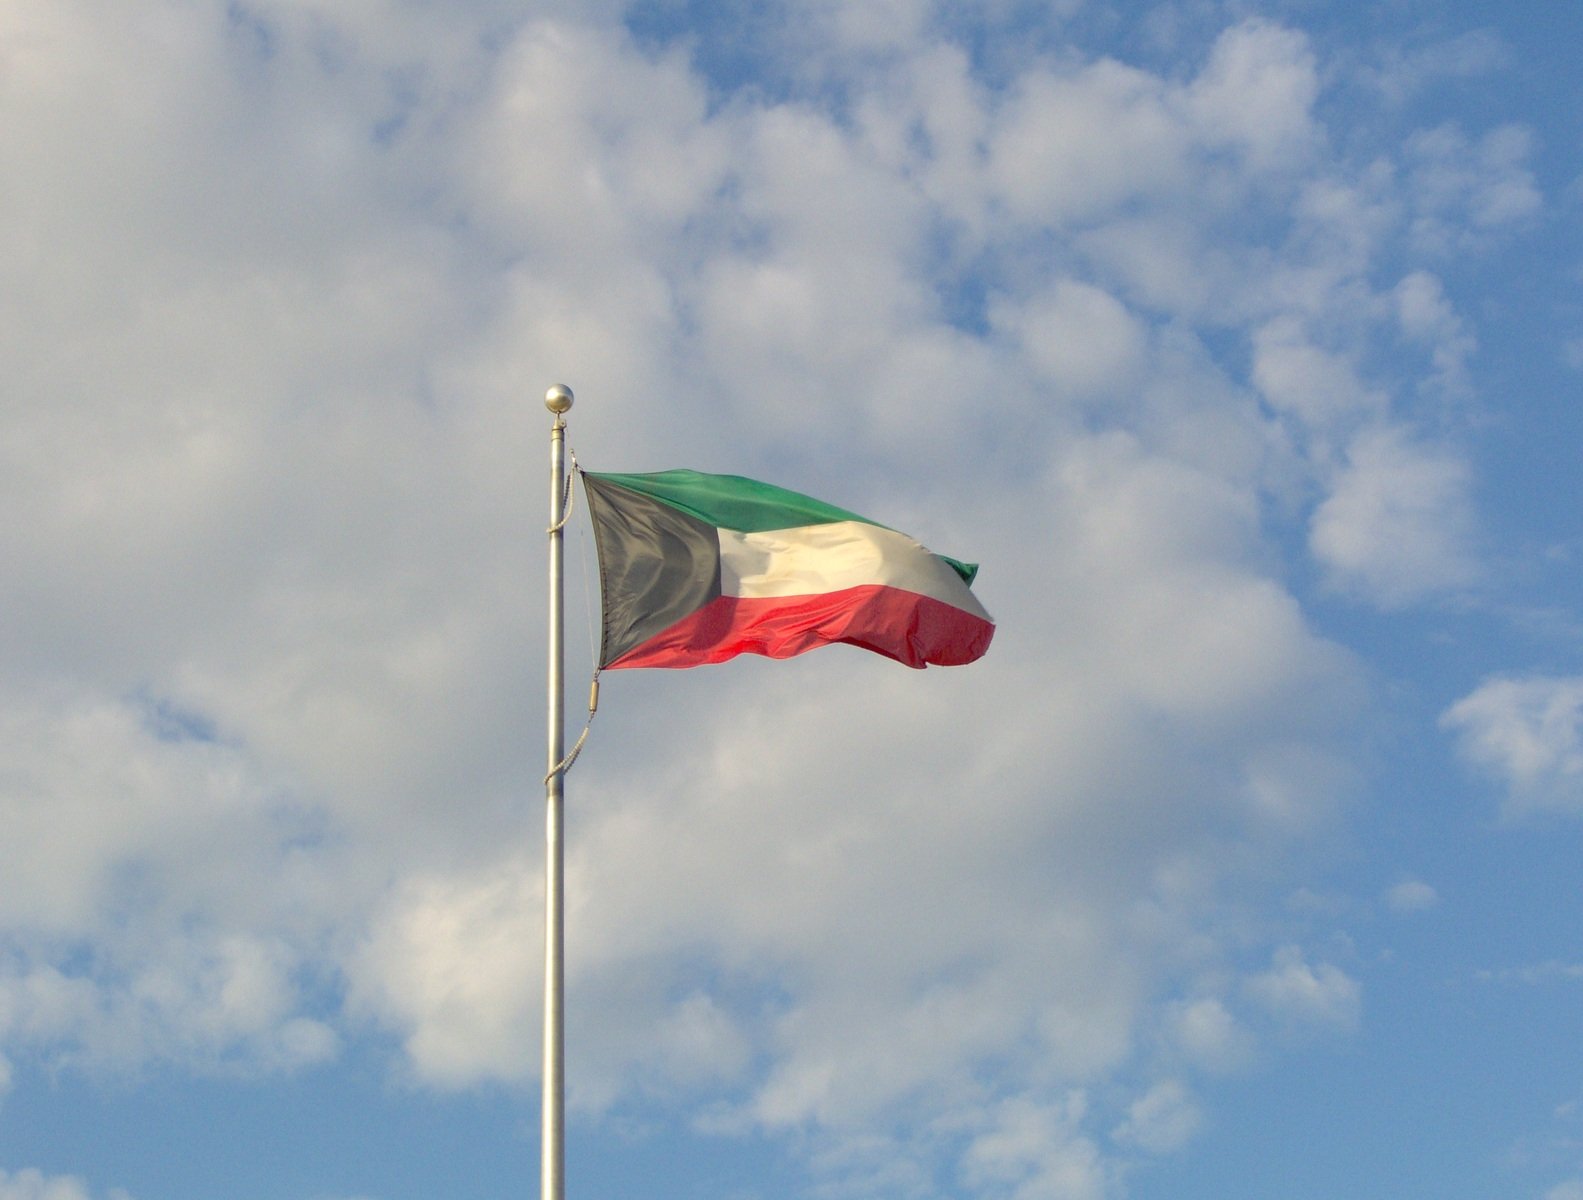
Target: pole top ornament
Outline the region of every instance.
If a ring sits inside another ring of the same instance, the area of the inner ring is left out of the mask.
[[[545,405],[548,410],[558,415],[563,414],[573,406],[573,391],[568,386],[557,384],[548,389],[545,398]]]

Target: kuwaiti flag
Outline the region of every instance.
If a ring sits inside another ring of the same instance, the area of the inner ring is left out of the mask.
[[[603,619],[600,667],[688,667],[724,661],[744,652],[782,659],[836,641],[855,644],[913,666],[966,664],[984,655],[993,635],[993,621],[969,589],[978,567],[934,554],[906,535],[807,496],[742,477],[672,470],[647,474],[582,473],[594,527],[600,568]]]

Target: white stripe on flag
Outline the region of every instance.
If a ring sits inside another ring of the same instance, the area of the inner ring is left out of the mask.
[[[821,594],[860,586],[883,585],[930,597],[990,620],[989,616],[955,570],[907,535],[863,522],[845,521],[754,533],[719,529],[722,594],[745,598],[781,598]]]

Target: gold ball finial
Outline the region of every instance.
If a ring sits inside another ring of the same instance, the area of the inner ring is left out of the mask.
[[[545,405],[548,410],[558,415],[563,414],[573,406],[573,391],[567,386],[560,384],[556,384],[547,391],[545,398]]]

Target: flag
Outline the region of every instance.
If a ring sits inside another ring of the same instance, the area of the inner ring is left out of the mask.
[[[595,533],[602,593],[601,668],[688,667],[724,661],[744,652],[782,659],[837,641],[860,646],[912,666],[965,664],[983,656],[993,635],[993,621],[969,589],[978,567],[934,554],[904,534],[810,497],[742,477],[673,470],[647,474],[582,473]]]

